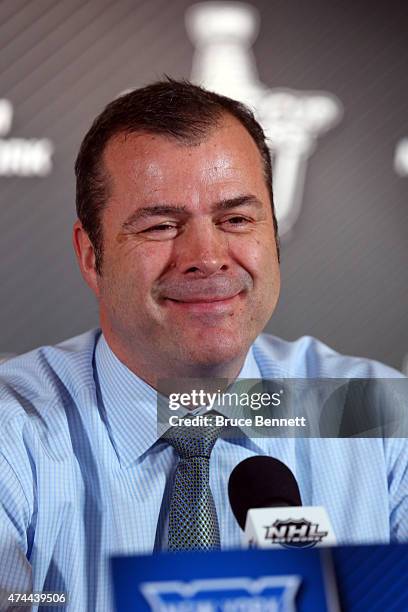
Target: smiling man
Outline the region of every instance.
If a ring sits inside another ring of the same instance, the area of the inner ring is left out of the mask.
[[[395,377],[399,374],[376,362],[341,356],[309,336],[291,343],[261,333],[276,307],[280,284],[278,239],[272,192],[271,160],[263,132],[249,110],[239,103],[184,82],[167,81],[136,90],[113,101],[95,121],[82,144],[76,164],[78,221],[74,225],[73,242],[82,274],[99,303],[100,328],[53,347],[44,347],[5,363],[0,370],[0,609],[13,591],[67,592],[66,610],[108,610],[112,606],[107,564],[110,555],[168,549],[199,548],[240,546],[241,534],[227,501],[227,480],[234,467],[249,455],[273,455],[288,465],[296,476],[304,505],[325,505],[339,542],[384,542],[407,537],[406,441],[381,439],[219,438],[208,431],[197,444],[201,451],[193,456],[181,436],[157,435],[157,381],[175,378],[229,379]]]
[[[101,326],[106,340],[117,357],[146,382],[155,386],[159,377],[213,376],[233,378],[238,375],[250,346],[270,318],[277,301],[279,290],[279,270],[273,208],[260,153],[251,135],[235,117],[217,112],[207,125],[201,115],[201,133],[176,138],[168,134],[148,133],[146,129],[114,136],[108,143],[101,160],[102,170],[110,179],[106,205],[101,214],[103,253],[97,269],[93,244],[81,221],[77,222],[74,233],[75,247],[83,275],[99,300]]]

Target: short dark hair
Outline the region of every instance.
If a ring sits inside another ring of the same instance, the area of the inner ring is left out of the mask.
[[[93,122],[82,143],[75,163],[76,185],[76,207],[78,217],[94,248],[97,272],[102,273],[103,240],[101,215],[109,195],[110,183],[102,162],[103,154],[108,141],[115,135],[138,132],[144,132],[163,135],[185,142],[201,141],[218,123],[224,114],[229,114],[236,118],[246,129],[253,139],[260,153],[263,163],[265,179],[270,195],[277,248],[279,253],[278,231],[273,198],[271,158],[263,130],[248,107],[237,101],[204,89],[187,81],[177,81],[169,78],[129,92],[112,101]]]

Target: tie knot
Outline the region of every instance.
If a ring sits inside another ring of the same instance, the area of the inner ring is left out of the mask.
[[[163,437],[175,450],[181,459],[190,459],[196,457],[203,457],[210,458],[211,453],[218,438],[222,435],[223,428],[215,426],[215,423],[210,425],[201,427],[183,426],[172,427],[165,433]]]

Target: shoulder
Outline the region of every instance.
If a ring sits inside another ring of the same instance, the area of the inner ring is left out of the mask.
[[[94,389],[93,368],[93,358],[96,342],[99,336],[99,330],[94,330],[54,346],[44,346],[5,362],[0,367],[0,491],[3,503],[7,483],[13,483],[12,492],[21,501],[21,490],[28,505],[29,510],[27,516],[33,511],[36,473],[39,465],[44,466],[72,455],[69,421],[69,415],[77,408],[79,394],[86,389]]]
[[[51,406],[59,403],[63,404],[71,398],[76,397],[82,388],[94,385],[92,362],[96,341],[100,334],[99,330],[93,330],[54,346],[43,346],[8,361],[0,365],[0,432],[5,425],[16,418],[21,417],[33,419],[42,419]]]
[[[263,377],[271,377],[328,378],[395,378],[404,376],[399,372],[388,366],[374,360],[340,354],[322,342],[311,336],[304,336],[294,341],[289,342],[269,334],[261,334],[256,340],[253,347],[255,357]]]

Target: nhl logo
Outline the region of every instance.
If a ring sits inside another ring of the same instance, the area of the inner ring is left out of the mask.
[[[276,520],[271,526],[265,526],[266,532],[265,539],[270,541],[274,544],[279,544],[286,548],[310,548],[321,542],[329,533],[326,531],[319,531],[319,525],[303,518],[301,519]]]

